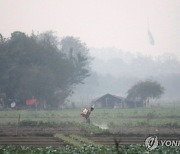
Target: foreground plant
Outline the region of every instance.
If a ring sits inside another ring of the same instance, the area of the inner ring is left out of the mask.
[[[90,145],[85,145],[81,147],[77,148],[77,147],[66,145],[68,146],[56,148],[52,147],[46,147],[42,148],[34,147],[14,146],[6,146],[0,147],[0,154],[117,154],[115,147],[97,147]],[[130,145],[128,146],[120,146],[119,148],[119,152],[122,154],[166,154],[179,154],[180,152],[180,147],[163,147],[161,146],[151,151],[148,151],[145,146],[139,145]]]

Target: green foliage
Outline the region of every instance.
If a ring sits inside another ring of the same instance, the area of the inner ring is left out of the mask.
[[[97,125],[93,127],[96,127],[99,131],[100,128],[97,126],[106,125],[112,130],[111,128],[120,129],[120,127],[124,127],[129,126],[133,127],[140,126],[146,126],[147,119],[147,115],[153,115],[150,117],[152,117],[149,122],[149,126],[156,127],[169,127],[174,124],[174,127],[179,128],[180,124],[179,118],[180,116],[180,108],[175,108],[171,109],[167,108],[153,109],[145,109],[139,108],[137,109],[106,109],[106,115],[102,114],[104,113],[104,109],[98,109],[94,110],[91,116],[92,124]],[[88,127],[92,127],[82,122],[83,120],[81,116],[80,115],[81,109],[63,109],[65,110],[37,111],[28,110],[23,110],[11,111],[13,110],[5,111],[1,111],[0,114],[0,118],[4,120],[0,120],[0,126],[4,125],[9,126],[7,125],[12,125],[12,126],[16,125],[18,120],[19,115],[20,113],[20,122],[25,121],[34,121],[41,122],[45,123],[51,127],[55,127],[58,126],[64,128],[72,127],[84,130],[83,128],[88,128],[90,134],[93,131]],[[102,132],[106,132],[106,130],[100,130]],[[42,125],[38,125],[39,127]],[[133,113],[138,112],[135,114]],[[177,123],[177,127],[176,126]]]
[[[72,127],[77,128],[83,132],[87,134],[108,134],[111,133],[107,130],[104,130],[98,127],[98,126],[86,124],[87,123],[80,123],[67,121],[58,123],[52,122],[37,121],[27,120],[24,120],[20,121],[19,125],[22,126],[28,126],[45,127],[56,127],[67,128]]]
[[[81,42],[78,38],[71,37],[67,37],[59,41],[56,35],[52,32],[48,32],[37,35],[33,34],[29,36],[24,33],[20,32],[13,32],[10,38],[6,39],[1,38],[0,43],[0,70],[1,74],[0,79],[0,93],[5,93],[7,97],[24,101],[27,99],[34,97],[38,100],[39,106],[43,106],[45,102],[52,107],[58,107],[60,102],[62,105],[68,96],[72,94],[72,87],[82,82],[89,74],[89,65],[90,59],[88,54],[88,50],[85,44]],[[63,48],[58,48],[61,46]]]
[[[95,135],[102,134],[110,134],[109,130],[106,130],[100,128],[100,127],[90,124],[92,125],[81,123],[83,124],[79,125],[79,128],[83,131],[84,131],[88,134],[92,134],[90,135],[97,134]]]
[[[116,125],[112,120],[108,125],[109,128],[114,128]]]
[[[27,120],[24,120],[20,121],[19,125],[22,126],[29,126],[44,127],[55,127],[59,126],[57,123],[51,122],[35,121]]]
[[[75,135],[72,134],[68,136],[66,134],[66,136],[62,134],[58,133],[59,134],[55,134],[54,137],[60,140],[62,140],[67,143],[67,144],[72,145],[76,147],[80,147],[79,148],[83,146],[84,145],[92,145],[98,147],[102,146],[104,145],[98,144],[92,141],[87,139],[87,138],[81,136]]]
[[[127,122],[123,124],[125,125],[123,126],[129,127],[133,127],[133,123],[131,122]]]
[[[115,147],[98,147],[90,145],[86,145],[76,148],[78,147],[75,147],[67,145],[68,146],[56,148],[52,147],[41,147],[43,148],[33,147],[15,146],[8,146],[0,147],[0,153],[3,154],[117,154]],[[120,146],[119,149],[120,153],[123,154],[165,154],[176,154],[180,153],[180,148],[178,147],[173,147],[159,146],[155,149],[149,152],[146,148],[145,146],[139,145],[129,145],[127,146]]]
[[[54,137],[60,140],[62,140],[68,144],[72,145],[76,147],[81,147],[82,145],[80,142],[72,138],[59,133],[57,134],[55,134]]]
[[[138,121],[137,124],[137,126],[146,126],[150,124],[146,121]]]
[[[168,123],[162,124],[161,127],[165,127],[174,128],[180,128],[180,124],[179,124],[176,122],[170,122]]]
[[[137,100],[144,101],[148,99],[149,98],[158,98],[164,93],[164,89],[159,83],[155,81],[148,80],[146,81],[141,81],[136,84],[133,86],[132,87],[132,88],[128,90],[128,93],[127,100]]]
[[[22,126],[29,126],[44,127],[59,127],[63,128],[74,127],[80,127],[80,124],[75,122],[69,122],[69,121],[57,123],[49,121],[48,122],[42,121],[37,121],[27,120],[24,120],[20,121],[19,125]]]
[[[104,146],[98,143],[96,143],[84,137],[77,135],[73,134],[71,135],[70,136],[70,137],[76,140],[86,144],[87,145],[100,146]]]
[[[155,111],[153,111],[148,113],[147,114],[147,120],[150,120],[156,117],[157,116]]]

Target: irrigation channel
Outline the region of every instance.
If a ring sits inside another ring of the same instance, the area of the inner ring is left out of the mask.
[[[18,145],[27,146],[44,147],[50,146],[54,147],[58,147],[67,145],[69,145],[62,140],[59,140],[53,137],[39,136],[26,136],[22,137],[14,136],[15,137],[7,136],[3,136],[5,137],[0,137],[0,145]],[[90,140],[94,142],[99,143],[106,146],[112,146],[116,143],[114,141],[115,137],[111,136],[92,136],[90,137],[86,137]],[[116,140],[120,142],[118,143],[121,145],[138,144],[144,144],[145,138],[143,137],[116,137]],[[165,140],[170,139],[178,139],[175,137],[162,137],[158,139],[162,139]]]

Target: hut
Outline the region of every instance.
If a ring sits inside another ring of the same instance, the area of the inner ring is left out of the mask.
[[[92,105],[96,106],[94,107],[97,108],[125,108],[125,101],[124,101],[125,99],[123,97],[117,96],[110,94],[106,94],[92,101]]]

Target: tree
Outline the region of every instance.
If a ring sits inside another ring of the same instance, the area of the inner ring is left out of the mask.
[[[164,87],[161,86],[158,82],[149,80],[145,80],[147,81],[141,81],[136,84],[129,89],[127,93],[128,93],[126,100],[130,101],[134,101],[135,103],[135,101],[144,102],[148,100],[146,99],[153,98],[159,98],[164,92]]]
[[[86,44],[82,43],[78,38],[70,37],[65,37],[65,38],[61,40],[61,49],[62,53],[64,53],[66,57],[71,63],[70,65],[74,68],[70,68],[73,70],[72,82],[75,84],[81,82],[82,84],[83,79],[89,76],[89,69],[90,71],[89,64],[91,59],[89,55],[88,54],[88,47],[87,49]]]
[[[64,103],[66,98],[72,93],[74,86],[83,82],[83,81],[89,74],[89,66],[90,58],[88,55],[88,50],[85,44],[78,39],[73,37],[69,37],[65,38],[60,42],[59,39],[53,32],[49,31],[38,35],[33,34],[29,36],[24,33],[20,32],[13,32],[10,38],[4,40],[3,36],[0,36],[0,70],[1,74],[0,79],[0,92],[6,93],[8,98],[14,98],[24,100],[34,97],[40,102],[47,102],[51,106],[58,107],[59,105]],[[73,53],[68,56],[67,55],[68,52]],[[64,47],[66,43],[66,51]],[[72,44],[70,40],[74,43]]]

